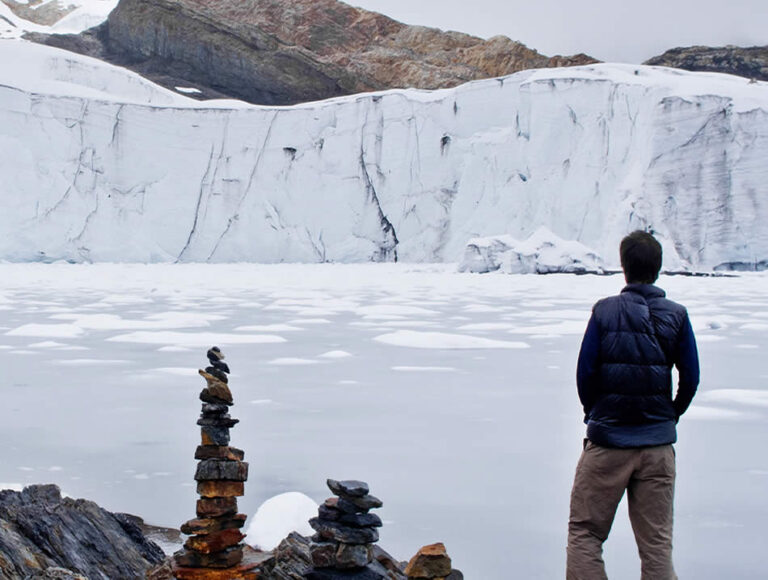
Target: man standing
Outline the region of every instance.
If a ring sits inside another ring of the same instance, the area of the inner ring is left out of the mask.
[[[578,394],[584,408],[587,436],[577,468],[571,498],[567,555],[567,580],[596,580],[607,579],[601,550],[611,528],[617,507],[626,489],[629,515],[641,560],[642,580],[676,580],[672,559],[673,501],[674,496],[676,424],[691,402],[699,381],[699,364],[694,334],[685,308],[665,298],[665,292],[654,285],[662,264],[662,249],[657,240],[647,232],[635,231],[623,239],[620,246],[621,263],[627,284],[620,294],[600,300],[595,304],[580,350],[577,373]],[[678,392],[673,398],[671,373],[673,365],[679,370]]]

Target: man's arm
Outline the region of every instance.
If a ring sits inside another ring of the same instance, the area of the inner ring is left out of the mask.
[[[675,364],[679,374],[679,380],[677,393],[673,401],[673,405],[678,419],[687,409],[695,395],[700,378],[699,361],[695,338],[689,318],[686,313],[678,345],[678,356]]]
[[[579,397],[584,409],[585,417],[584,421],[587,422],[589,414],[594,403],[596,392],[596,375],[598,370],[599,362],[600,338],[598,325],[593,314],[590,319],[582,342],[577,365],[577,385]]]

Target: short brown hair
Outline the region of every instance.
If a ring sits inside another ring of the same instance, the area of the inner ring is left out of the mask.
[[[627,283],[639,283],[652,284],[657,280],[662,262],[662,248],[660,244],[651,234],[641,230],[637,230],[624,237],[620,245],[620,259]]]

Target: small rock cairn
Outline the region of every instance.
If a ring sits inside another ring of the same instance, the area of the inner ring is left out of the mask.
[[[409,562],[405,569],[405,574],[409,580],[463,580],[463,574],[458,570],[452,569],[452,562],[443,543],[438,543],[422,547],[414,557]]]
[[[203,402],[201,415],[197,423],[201,428],[202,445],[197,447],[195,459],[199,460],[195,476],[197,483],[197,492],[200,496],[196,509],[197,518],[189,521],[181,526],[181,531],[191,537],[184,543],[184,548],[174,555],[173,572],[175,578],[188,580],[250,578],[246,571],[237,569],[243,559],[243,546],[241,542],[245,536],[240,531],[246,520],[247,515],[238,513],[237,496],[244,496],[244,484],[248,475],[248,463],[244,462],[244,451],[229,446],[230,438],[229,429],[240,421],[229,416],[229,407],[233,405],[233,398],[228,385],[229,368],[220,349],[214,346],[206,352],[211,365],[198,373],[206,380],[207,386],[200,392],[200,398]]]
[[[350,577],[355,577],[354,571],[361,571],[373,561],[373,544],[379,540],[378,527],[382,527],[382,520],[375,514],[368,513],[370,509],[382,507],[382,501],[369,494],[369,486],[364,482],[352,480],[342,481],[327,479],[327,486],[336,497],[328,498],[318,509],[318,516],[309,520],[311,527],[317,532],[312,538],[313,542],[310,548],[314,570],[305,577],[314,579],[335,578],[333,570],[345,570],[350,572]]]

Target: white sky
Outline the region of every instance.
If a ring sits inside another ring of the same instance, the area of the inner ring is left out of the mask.
[[[585,53],[604,61],[639,63],[670,48],[697,44],[713,46],[732,44],[741,46],[768,45],[768,0],[644,0],[640,2],[627,2],[620,0],[585,0],[578,2],[563,0],[528,0],[521,2],[505,0],[345,0],[350,4],[383,13],[402,22],[460,31],[487,38],[499,34],[505,35],[547,55]]]

